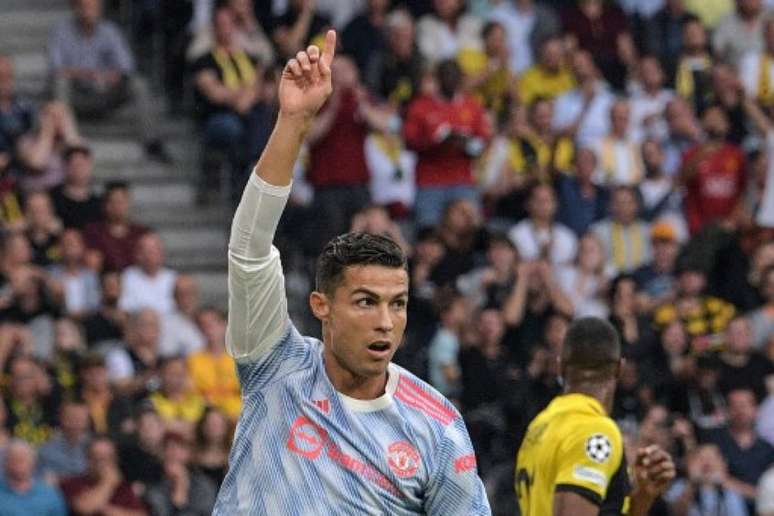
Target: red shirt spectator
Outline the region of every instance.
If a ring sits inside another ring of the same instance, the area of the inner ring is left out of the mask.
[[[745,158],[740,148],[730,143],[714,144],[710,143],[697,146],[689,150],[684,156],[684,172],[686,179],[685,211],[690,230],[693,235],[707,224],[725,219],[733,213],[744,189],[745,177]]]
[[[455,133],[487,140],[490,136],[491,128],[483,108],[476,99],[468,95],[456,94],[450,100],[434,95],[423,95],[413,101],[409,106],[404,126],[404,136],[408,147],[418,153],[418,161],[416,170],[417,186],[422,187],[464,185],[473,185],[472,164],[473,160],[456,138],[448,136]]]
[[[347,186],[359,186],[368,184],[369,176],[365,158],[364,145],[368,132],[367,125],[359,115],[359,99],[355,89],[346,89],[339,94],[337,98],[332,97],[326,109],[335,110],[329,130],[310,146],[309,163],[307,179],[314,187]]]
[[[88,224],[84,230],[84,238],[89,249],[97,251],[101,256],[103,269],[120,271],[134,263],[135,250],[140,237],[149,230],[146,227],[132,222],[129,218],[130,202],[128,187],[120,182],[108,186],[107,190],[104,195],[104,220]]]

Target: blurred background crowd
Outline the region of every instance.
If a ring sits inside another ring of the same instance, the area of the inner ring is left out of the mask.
[[[241,397],[233,363],[224,353],[225,312],[201,303],[196,278],[168,267],[161,234],[136,220],[131,181],[96,183],[93,151],[78,125],[128,108],[147,160],[169,168],[179,159],[166,144],[158,117],[189,117],[198,130],[189,136],[201,150],[196,178],[197,205],[233,207],[277,117],[276,90],[283,63],[334,26],[340,32],[333,93],[310,130],[276,242],[283,255],[291,315],[303,333],[320,333],[307,307],[316,254],[330,237],[347,229],[389,235],[410,255],[409,330],[396,359],[456,402],[466,419],[495,514],[517,514],[512,482],[514,458],[527,424],[561,390],[555,365],[559,346],[573,317],[606,317],[619,329],[626,352],[613,414],[630,447],[656,443],[673,453],[679,477],[651,512],[660,515],[774,515],[774,275],[774,1],[766,0],[188,0],[71,0],[71,11],[54,25],[49,37],[45,99],[29,99],[15,90],[13,55],[0,55],[0,452],[0,514],[208,515],[224,471]],[[162,99],[167,112],[152,109]]]

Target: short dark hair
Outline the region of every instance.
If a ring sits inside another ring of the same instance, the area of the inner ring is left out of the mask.
[[[384,236],[358,232],[350,232],[338,236],[329,241],[325,246],[317,261],[316,272],[316,290],[328,294],[332,294],[340,282],[347,267],[362,265],[378,265],[387,267],[407,269],[407,259],[401,248],[391,239]]]
[[[88,146],[80,144],[76,144],[68,147],[65,150],[63,156],[65,162],[69,162],[73,156],[78,155],[82,155],[89,158],[92,157],[92,151]]]
[[[569,376],[578,376],[582,381],[596,382],[612,378],[617,372],[622,353],[619,334],[616,329],[606,320],[594,317],[586,317],[575,320],[569,327],[562,346],[561,358],[563,367],[570,372]]]

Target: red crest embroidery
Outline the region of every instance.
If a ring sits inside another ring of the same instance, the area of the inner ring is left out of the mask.
[[[416,472],[421,462],[420,457],[415,448],[405,441],[399,441],[391,444],[388,448],[388,464],[393,472],[399,477],[406,478],[413,476]]]

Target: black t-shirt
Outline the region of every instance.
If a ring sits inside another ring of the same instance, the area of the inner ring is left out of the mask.
[[[192,76],[196,76],[201,71],[208,70],[215,73],[219,82],[223,82],[224,78],[223,70],[218,64],[212,52],[211,52],[197,59],[192,66],[191,71]],[[205,118],[218,111],[230,111],[230,108],[213,103],[196,88],[195,95],[196,104],[195,109],[197,116]],[[257,65],[257,60],[245,52],[245,56],[248,58],[254,69]],[[239,74],[239,67],[233,57],[230,58],[234,70]],[[244,79],[240,76],[240,81]]]
[[[754,393],[759,403],[766,397],[767,393],[765,382],[766,377],[774,373],[774,367],[769,359],[764,356],[757,353],[752,353],[747,363],[740,367],[734,366],[722,360],[721,361],[718,387],[725,396],[732,390],[741,388],[746,389],[751,389]]]
[[[51,199],[56,213],[66,228],[71,228],[82,229],[88,224],[100,220],[102,216],[102,211],[100,198],[93,194],[83,201],[72,199],[65,194],[63,186],[59,186],[51,191]]]
[[[373,26],[366,13],[356,17],[348,23],[343,32],[342,38],[344,53],[351,55],[354,59],[357,66],[360,71],[362,76],[364,73],[372,55],[380,51],[384,46],[384,41],[383,32],[380,27]]]
[[[51,233],[40,239],[35,240],[28,234],[30,245],[32,252],[32,263],[41,267],[46,267],[59,261],[61,257],[60,251],[58,243],[59,239],[59,234]]]
[[[123,339],[123,333],[121,327],[112,320],[99,311],[83,319],[82,324],[85,331],[87,344],[91,346],[104,341],[119,340]]]
[[[129,482],[140,482],[148,486],[159,483],[163,477],[163,471],[161,462],[156,456],[144,450],[136,442],[126,442],[119,450],[120,467],[125,479]]]
[[[755,486],[762,475],[774,462],[774,447],[765,441],[759,438],[748,449],[742,449],[733,438],[728,429],[724,428],[716,431],[708,432],[707,440],[717,445],[728,465],[728,471],[730,475],[741,481]]]

